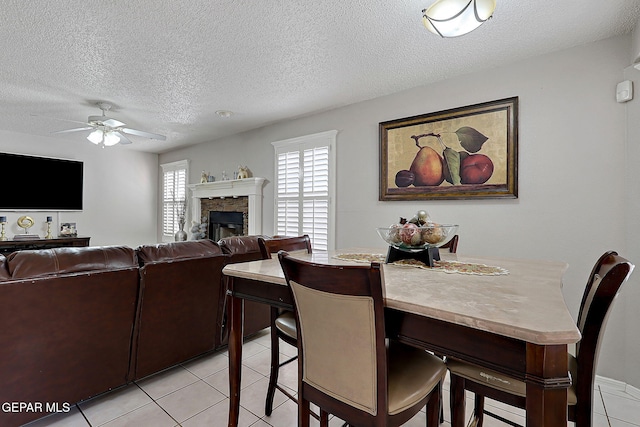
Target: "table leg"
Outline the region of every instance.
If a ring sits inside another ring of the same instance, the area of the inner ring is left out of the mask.
[[[568,374],[567,345],[541,346],[527,343],[527,357],[526,362],[527,366],[526,387],[527,394],[526,405],[526,427],[566,427],[568,414],[567,401],[567,389],[572,382]]]
[[[230,323],[229,346],[229,373],[230,395],[228,427],[237,427],[239,414],[242,355],[243,317],[243,299],[235,297],[230,295]]]

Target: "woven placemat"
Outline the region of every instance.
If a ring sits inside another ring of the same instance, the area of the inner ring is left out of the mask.
[[[429,267],[421,261],[409,259],[392,262],[395,265],[416,268],[421,268],[426,270],[443,272],[448,273],[466,274],[473,275],[506,275],[510,272],[503,268],[495,266],[490,266],[483,264],[454,261],[434,261],[434,267]],[[375,262],[385,263],[386,256],[382,254],[354,253],[346,253],[333,256],[334,258],[347,261],[360,262],[366,263]]]

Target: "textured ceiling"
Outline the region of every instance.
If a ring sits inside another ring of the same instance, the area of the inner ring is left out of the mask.
[[[212,140],[279,121],[366,100],[478,70],[491,68],[521,59],[631,32],[640,15],[640,0],[498,0],[494,17],[474,32],[455,39],[442,39],[428,32],[421,24],[421,11],[433,0],[325,0],[321,2],[294,0],[232,1],[108,0],[3,0],[0,12],[0,129],[50,137],[51,132],[77,127],[91,115],[101,114],[95,102],[108,101],[114,105],[109,116],[126,123],[128,127],[166,135],[166,142],[131,136],[127,149],[156,152]],[[86,143],[86,132],[56,135],[55,137]],[[214,114],[218,110],[230,110],[236,114],[226,120]]]

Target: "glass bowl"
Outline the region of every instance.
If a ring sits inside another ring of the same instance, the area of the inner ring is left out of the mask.
[[[377,228],[378,235],[388,244],[400,250],[411,252],[417,252],[425,249],[442,246],[451,240],[458,230],[458,225],[444,224],[431,224],[418,227],[397,225],[397,227],[383,228]]]

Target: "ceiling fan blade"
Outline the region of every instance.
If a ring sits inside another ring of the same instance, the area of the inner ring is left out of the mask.
[[[118,131],[133,135],[140,136],[152,139],[162,140],[166,140],[166,136],[158,134],[143,131],[132,129],[126,128],[122,128]]]
[[[109,127],[114,128],[120,127],[125,125],[126,124],[115,119],[110,118],[106,118],[108,119],[102,121],[103,124]]]
[[[131,140],[124,135],[124,133],[117,131],[119,132],[116,132],[120,139],[119,143],[122,144],[131,144],[132,142]]]
[[[54,117],[42,115],[35,114],[31,114],[31,116],[35,117],[39,117],[61,121],[67,122],[80,124],[87,125],[87,122],[80,121],[74,120],[65,119]]]
[[[92,125],[88,127],[78,128],[64,130],[53,132],[51,133],[58,134],[69,133],[83,131],[93,129]]]

